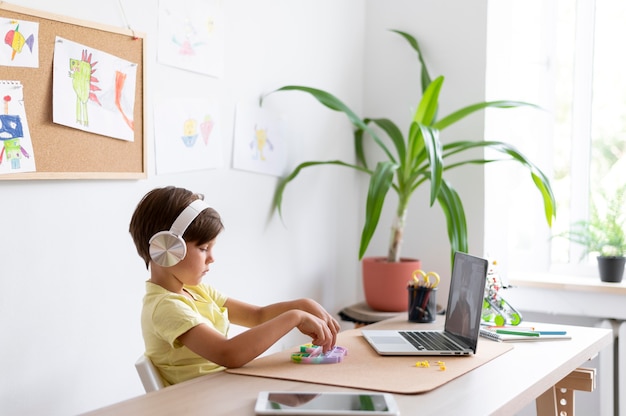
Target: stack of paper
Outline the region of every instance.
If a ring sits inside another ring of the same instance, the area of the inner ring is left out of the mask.
[[[501,342],[541,341],[550,340],[558,340],[571,339],[571,337],[566,331],[561,329],[538,325],[513,326],[487,326],[483,325],[480,330],[480,336]]]

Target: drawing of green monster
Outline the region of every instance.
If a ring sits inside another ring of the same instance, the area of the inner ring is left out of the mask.
[[[84,126],[89,126],[88,109],[87,105],[89,100],[93,101],[99,105],[101,104],[94,91],[100,91],[100,88],[94,84],[100,81],[92,75],[96,70],[94,68],[97,62],[91,62],[92,54],[85,49],[82,53],[81,59],[70,59],[70,70],[69,75],[72,79],[72,85],[77,98],[76,103],[76,122]]]

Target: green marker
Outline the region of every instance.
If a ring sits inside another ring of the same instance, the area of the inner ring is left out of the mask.
[[[501,334],[515,335],[522,336],[534,336],[539,337],[541,333],[535,332],[529,332],[517,331],[501,329],[496,329],[496,333]]]

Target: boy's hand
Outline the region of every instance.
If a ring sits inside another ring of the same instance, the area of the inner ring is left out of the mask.
[[[311,338],[313,344],[321,347],[324,353],[328,352],[335,346],[336,336],[336,329],[332,329],[324,320],[307,312],[301,312],[301,322],[297,326],[298,330]]]
[[[327,312],[324,308],[312,299],[302,299],[299,301],[301,304],[301,309],[315,316],[323,321],[326,325],[330,331],[332,340],[328,348],[324,348],[324,352],[326,352],[336,345],[337,334],[340,330],[340,324],[334,319],[332,315]],[[312,342],[316,345],[323,345]]]

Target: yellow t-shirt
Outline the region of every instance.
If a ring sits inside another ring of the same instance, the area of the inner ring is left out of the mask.
[[[224,367],[211,362],[194,353],[178,341],[178,337],[197,325],[203,323],[208,325],[227,337],[229,327],[228,312],[224,305],[228,298],[208,285],[202,284],[195,286],[185,286],[186,290],[194,296],[194,301],[182,295],[171,292],[151,282],[146,282],[146,294],[144,298],[141,319],[142,331],[147,355],[158,369],[165,384],[170,385],[206,374],[221,371]]]

